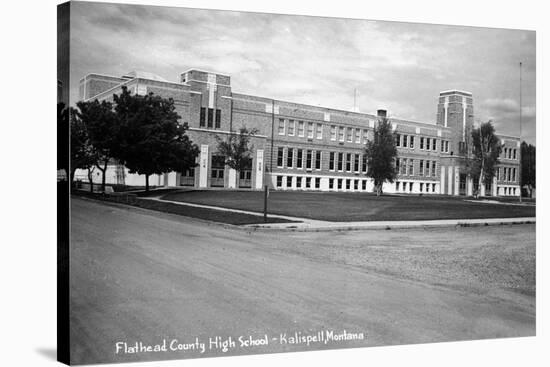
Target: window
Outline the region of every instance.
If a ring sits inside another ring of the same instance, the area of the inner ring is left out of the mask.
[[[432,164],[432,176],[434,177],[438,176],[436,174],[436,161],[433,161]]]
[[[285,120],[283,119],[279,119],[278,134],[280,135],[284,135],[285,133]]]
[[[442,139],[441,144],[441,149],[440,147],[441,152],[444,152],[444,142]]]
[[[313,139],[314,133],[314,129],[313,124],[312,122],[308,122],[307,125],[307,135],[308,139]]]
[[[361,139],[360,134],[361,130],[359,129],[355,129],[355,143],[361,143]]]
[[[359,180],[357,179],[355,180],[354,181],[354,190],[358,190],[359,188]]]
[[[424,174],[424,162],[425,161],[421,160],[419,162],[419,171],[418,175],[421,176],[425,175]]]
[[[208,128],[212,128],[213,127],[214,111],[212,108],[208,108],[207,124]]]
[[[410,182],[409,185],[409,192],[412,192],[413,190],[413,182]]]
[[[428,176],[429,177],[431,172],[430,169],[430,161],[426,161],[426,176]]]
[[[432,183],[432,192],[435,193],[436,191],[436,184],[434,183]]]
[[[277,176],[276,179],[276,186],[280,188],[281,186],[282,188],[282,183],[283,177],[281,176]]]
[[[317,123],[316,126],[316,137],[319,141],[320,140],[322,139],[323,125],[319,123]]]
[[[503,169],[503,181],[507,181],[507,169],[505,166]]]
[[[501,172],[501,168],[498,168],[496,172],[497,178],[497,180],[500,180]]]
[[[283,164],[284,148],[283,147],[278,147],[277,158],[277,167],[283,168]]]
[[[295,121],[293,120],[289,120],[288,127],[288,135],[290,136],[294,136],[295,134]]]
[[[359,154],[355,154],[354,157],[354,172],[359,172]]]
[[[353,140],[353,129],[349,127],[348,127],[346,132],[347,142],[352,142]]]
[[[362,180],[362,190],[365,191],[366,191],[367,180],[366,182],[366,180]]]
[[[219,129],[221,126],[221,111],[220,109],[216,109],[215,122],[215,128]]]
[[[201,107],[200,112],[200,127],[205,127],[206,125],[206,109],[205,107]]]
[[[338,159],[337,163],[338,171],[342,171],[343,169],[343,154],[344,153],[340,152],[338,154]]]
[[[396,146],[399,147],[401,146],[401,136],[400,134],[396,134]]]
[[[431,140],[430,138],[426,138],[426,150],[430,150],[431,149],[431,145],[430,144]]]
[[[331,125],[331,141],[336,141],[336,127],[335,125]]]
[[[297,152],[297,157],[296,168],[300,168],[299,169],[303,168],[303,151],[302,149],[298,149]]]
[[[293,168],[293,159],[294,153],[293,155],[294,149],[292,148],[288,148],[287,153],[287,167],[289,168]]]
[[[298,121],[298,136],[300,137],[304,137],[304,122],[302,121]]]
[[[368,169],[367,168],[367,156],[364,154],[362,157],[362,172],[366,173]]]
[[[339,127],[339,132],[338,130],[339,136],[339,140],[340,142],[344,142],[344,127]]]
[[[448,153],[449,153],[449,141],[446,141],[445,144],[445,152]]]
[[[316,170],[320,170],[321,168],[321,151],[316,151],[315,156],[315,168]]]
[[[513,168],[512,181],[514,181],[515,183],[516,179],[516,168]]]
[[[423,190],[424,185],[425,184],[421,183],[419,185],[419,191],[422,192]]]
[[[318,189],[320,188],[320,183],[321,179],[318,177],[316,177],[315,180],[315,188]]]
[[[513,149],[513,159],[516,160],[517,158],[517,149]]]
[[[363,143],[365,143],[366,144],[368,140],[368,131],[367,129],[363,129]]]
[[[437,139],[433,138],[435,139],[432,139],[432,150],[435,151],[437,150]]]
[[[396,184],[395,188],[396,192],[398,192],[400,188],[400,182],[398,181],[397,180],[395,184]]]
[[[409,141],[410,139],[409,143],[409,147],[411,148],[414,148],[414,136],[410,136]]]
[[[351,158],[352,160],[351,155],[352,157],[351,153],[346,153],[346,170],[347,172],[351,172]]]
[[[312,152],[311,150],[307,150],[306,153],[306,169],[311,169],[312,167]]]
[[[399,173],[400,171],[400,159],[398,158],[396,158],[395,163],[396,172]]]
[[[407,173],[407,159],[403,159],[403,161],[401,165],[402,166],[401,169],[401,173],[402,175],[406,175]]]
[[[334,178],[329,178],[329,188],[330,190],[334,189]]]
[[[414,159],[409,159],[409,175],[414,175]]]
[[[287,182],[286,184],[287,188],[292,188],[292,181],[293,177],[291,176],[287,176]]]
[[[337,182],[337,189],[340,190],[342,189],[342,181],[343,181],[342,179],[338,179]]]
[[[402,147],[406,148],[409,145],[407,144],[408,138],[407,140],[408,136],[407,135],[403,135]]]
[[[329,155],[329,170],[334,171],[335,167],[334,162],[335,154],[334,152],[330,152]]]
[[[421,150],[424,149],[424,137],[420,137],[420,148]]]
[[[211,180],[210,185],[214,187],[224,187],[224,182],[225,160],[225,156],[221,155],[213,155],[212,157]]]
[[[306,177],[306,188],[311,188],[311,177]]]
[[[346,190],[350,190],[351,186],[351,181],[350,179],[346,179]]]
[[[298,176],[300,177],[296,177],[296,188],[301,188],[302,186],[302,177]]]

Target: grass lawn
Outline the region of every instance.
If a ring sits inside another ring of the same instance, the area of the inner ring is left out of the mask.
[[[75,195],[108,202],[115,202],[147,209],[168,213],[228,224],[238,225],[242,225],[264,223],[263,217],[249,214],[229,212],[211,209],[194,207],[139,198],[137,198],[131,203],[126,203],[118,201],[113,197],[106,196],[79,191],[74,193]],[[267,223],[288,223],[293,221],[277,218],[267,217]]]
[[[465,201],[461,198],[445,196],[411,196],[385,195],[378,197],[369,193],[336,193],[271,191],[269,195],[268,204],[268,213],[321,220],[342,222],[359,221],[409,220],[459,219],[535,217],[536,208],[533,204],[523,206],[517,205],[493,204]],[[262,213],[263,209],[263,192],[253,191],[210,191],[191,191],[173,192],[162,196],[163,199],[252,211]]]

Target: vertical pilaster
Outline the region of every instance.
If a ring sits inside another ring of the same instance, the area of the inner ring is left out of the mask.
[[[200,158],[199,181],[199,187],[204,188],[208,187],[208,180],[209,158],[209,146],[207,145],[201,145],[200,154]]]

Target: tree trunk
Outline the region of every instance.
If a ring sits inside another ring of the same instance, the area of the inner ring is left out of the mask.
[[[93,174],[93,169],[90,169],[89,167],[88,172],[88,176],[90,187],[90,192],[93,193],[93,177],[92,172]]]
[[[73,188],[74,182],[74,178],[76,169],[72,168],[70,169],[69,184],[71,188]]]
[[[102,173],[102,179],[101,186],[102,192],[105,192],[106,180],[106,173],[108,162],[106,160],[102,168],[98,165],[96,165],[98,168]]]
[[[144,175],[146,176],[145,179],[145,191],[148,192],[149,192],[149,176],[148,174]]]

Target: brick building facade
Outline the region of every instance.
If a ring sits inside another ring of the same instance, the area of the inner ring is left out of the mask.
[[[91,73],[80,81],[80,98],[84,100],[95,99],[111,100],[125,86],[134,93],[143,94],[152,93],[173,99],[178,113],[189,126],[188,135],[200,148],[197,167],[183,172],[172,172],[152,177],[151,184],[166,186],[187,186],[199,188],[260,189],[267,185],[274,189],[289,190],[350,191],[364,192],[373,190],[373,181],[365,175],[367,169],[364,154],[364,146],[379,118],[386,115],[386,110],[379,110],[375,115],[307,105],[232,92],[230,76],[192,69],[181,74],[178,82],[170,82],[150,73],[133,72],[121,77],[115,77]],[[472,93],[453,90],[440,93],[435,124],[389,118],[397,135],[398,158],[396,162],[399,174],[395,183],[384,183],[384,192],[462,195],[471,195],[478,186],[464,174],[464,154],[466,137],[473,125],[474,111]],[[519,195],[519,139],[515,137],[501,136],[504,147],[496,176],[489,187],[482,186],[479,190],[482,195]],[[216,150],[216,136],[223,137],[242,126],[258,130],[253,139],[252,165],[238,174],[224,164],[224,159]],[[107,173],[106,182],[133,185],[143,184],[144,178],[130,173],[123,167],[112,164]],[[84,180],[86,175],[82,172],[77,172]]]

